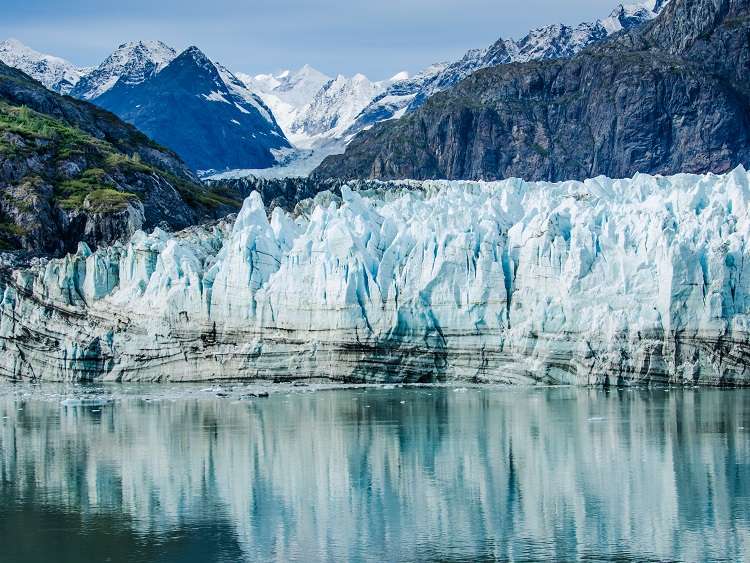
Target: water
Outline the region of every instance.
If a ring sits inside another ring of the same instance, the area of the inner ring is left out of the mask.
[[[217,390],[188,387],[37,388],[0,385],[0,560],[10,562],[93,562],[380,561],[575,560],[598,561],[739,561],[750,557],[750,391],[714,390],[648,390],[420,388],[319,390],[284,388],[267,398],[252,398],[242,388],[216,396]]]

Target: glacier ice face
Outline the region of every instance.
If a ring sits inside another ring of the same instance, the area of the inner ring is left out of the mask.
[[[321,194],[309,215],[291,216],[276,208],[269,218],[258,193],[251,194],[235,221],[173,234],[139,232],[127,243],[92,252],[83,244],[75,254],[6,276],[0,312],[0,373],[8,377],[56,379],[171,380],[324,378],[349,382],[466,380],[503,383],[624,384],[632,383],[749,384],[748,271],[746,260],[749,228],[750,176],[740,167],[728,175],[656,177],[641,175],[625,180],[596,179],[555,184],[509,180],[495,183],[430,181],[413,183],[413,188],[355,192],[344,186],[339,200]]]

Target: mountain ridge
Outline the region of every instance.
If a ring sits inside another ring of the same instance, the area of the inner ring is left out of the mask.
[[[285,147],[275,147],[274,158],[262,157],[257,150],[244,162],[229,155],[224,159],[195,159],[186,152],[181,153],[193,167],[213,173],[235,168],[256,170],[275,166],[293,173],[305,173],[320,163],[327,154],[339,154],[357,133],[383,121],[397,119],[414,111],[432,95],[448,88],[478,69],[516,61],[570,56],[590,43],[597,42],[621,29],[631,28],[651,19],[667,0],[645,0],[636,5],[618,6],[606,19],[573,27],[555,24],[535,29],[519,40],[500,39],[487,48],[470,50],[458,62],[434,64],[413,77],[401,72],[389,79],[380,81],[362,80],[363,76],[345,77],[341,75],[331,78],[307,65],[295,72],[286,71],[276,75],[250,75],[232,72],[216,63],[229,88],[263,113],[266,105],[280,129],[296,150]],[[173,49],[160,41],[134,41],[121,45],[96,68],[84,74],[69,91],[73,96],[101,103],[127,119],[147,127],[134,108],[115,101],[109,92],[137,87],[153,78],[178,55]],[[262,104],[253,103],[253,94],[262,99]],[[207,146],[201,152],[212,152]]]
[[[27,46],[16,39],[11,38],[0,42],[0,61],[11,67],[16,68],[42,83],[51,90],[61,94],[69,94],[75,86],[90,69],[81,68],[66,60],[55,56],[42,53]]]
[[[739,164],[750,165],[750,109],[748,99],[748,0],[672,0],[655,20],[644,26],[614,34],[605,44],[592,46],[570,59],[517,63],[481,69],[452,88],[430,98],[421,108],[398,121],[383,123],[355,137],[344,155],[328,157],[314,173],[315,177],[432,178],[495,180],[515,176],[530,180],[566,180],[597,176],[628,177],[638,172],[665,174],[680,172],[724,172]]]
[[[421,72],[412,79],[394,84],[371,102],[361,113],[346,131],[346,136],[350,137],[380,122],[401,117],[416,110],[432,96],[453,86],[476,71],[501,64],[563,58],[569,58],[588,46],[601,42],[615,33],[640,26],[656,17],[670,0],[644,0],[636,4],[621,4],[611,12],[607,18],[593,22],[584,22],[575,26],[553,24],[533,29],[518,40],[501,38],[487,48],[470,50],[460,59],[451,63],[437,63]]]

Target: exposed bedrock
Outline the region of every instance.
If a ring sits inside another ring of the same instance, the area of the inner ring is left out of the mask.
[[[82,244],[76,254],[3,275],[0,326],[0,369],[4,377],[50,380],[182,381],[317,378],[349,382],[421,382],[454,381],[620,385],[653,384],[749,385],[750,347],[747,244],[749,231],[750,177],[740,167],[727,175],[638,176],[625,180],[596,179],[556,184],[511,180],[494,183],[428,181],[403,189],[355,191],[343,186],[340,197],[321,193],[312,212],[295,217],[276,208],[269,220],[259,194],[250,195],[236,220],[174,234],[138,232],[130,241],[93,252]]]

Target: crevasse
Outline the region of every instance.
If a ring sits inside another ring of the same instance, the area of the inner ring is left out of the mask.
[[[340,198],[319,195],[309,215],[292,216],[276,208],[269,218],[258,193],[251,194],[235,221],[173,234],[138,232],[129,242],[92,252],[83,244],[76,254],[4,276],[0,309],[0,371],[5,377],[59,380],[187,381],[221,379],[326,379],[350,382],[393,381],[422,382],[465,380],[481,382],[627,385],[633,383],[748,384],[747,250],[750,179],[743,167],[725,175],[636,176],[625,180],[597,178],[582,182],[528,183],[516,179],[499,182],[414,182],[412,188],[356,192],[344,186]]]

